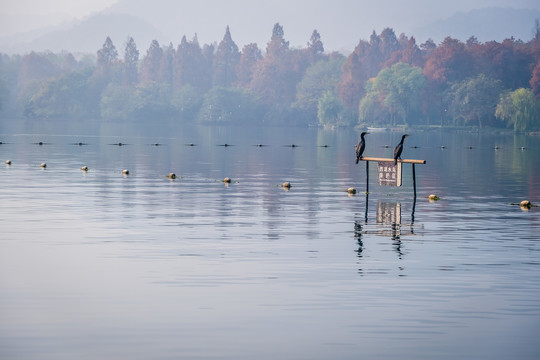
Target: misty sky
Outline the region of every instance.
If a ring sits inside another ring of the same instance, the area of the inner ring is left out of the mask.
[[[259,9],[259,14],[250,14],[255,20],[254,26],[261,27],[266,40],[274,22],[284,22],[287,37],[291,37],[291,45],[304,45],[308,38],[312,29],[317,28],[323,36],[331,36],[332,31],[336,33],[333,37],[346,36],[346,31],[354,33],[354,38],[346,45],[350,48],[355,46],[359,36],[368,37],[372,30],[380,31],[385,27],[393,27],[397,33],[410,31],[419,25],[447,18],[457,12],[465,12],[475,9],[490,7],[512,7],[518,9],[533,9],[540,10],[540,0],[407,0],[332,0],[290,0],[286,1],[272,0],[253,0],[251,8]],[[0,0],[0,38],[52,25],[57,25],[101,11],[116,3],[127,2],[136,6],[144,2],[151,5],[153,0]],[[219,24],[219,36],[210,31],[212,24],[201,25],[200,19],[190,19],[196,23],[190,31],[197,32],[202,43],[219,40],[225,24]],[[203,7],[205,0],[176,0],[173,5],[184,13],[197,12]],[[158,19],[163,14],[161,9],[155,9],[154,17],[148,16],[153,24],[161,25],[160,30],[167,34],[173,33],[175,39],[183,35],[166,28],[166,22]],[[254,32],[256,29],[233,29],[233,36],[241,44],[250,41],[260,41],[261,36],[243,39],[239,36]],[[231,4],[237,12],[250,0],[222,0],[227,4]],[[264,8],[283,11],[279,18],[265,19]],[[296,40],[291,30],[303,30]],[[178,26],[178,17],[176,22],[168,23],[172,26]]]

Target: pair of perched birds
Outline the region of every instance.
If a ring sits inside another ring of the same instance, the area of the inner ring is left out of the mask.
[[[360,141],[356,147],[356,163],[357,165],[362,157],[362,156],[365,149],[365,140],[364,136],[370,133],[368,132],[362,132],[361,135],[361,139]],[[405,138],[409,136],[408,134],[404,134],[401,139],[400,143],[395,147],[394,152],[394,165],[396,165],[398,159],[401,159],[401,154],[403,150],[403,143]]]

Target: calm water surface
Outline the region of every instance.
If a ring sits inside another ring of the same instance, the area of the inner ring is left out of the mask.
[[[540,205],[540,137],[459,133],[410,133],[402,158],[427,160],[426,165],[416,165],[417,199],[413,198],[412,165],[403,165],[403,187],[378,187],[375,162],[370,165],[370,193],[366,197],[366,165],[354,165],[354,147],[359,134],[350,130],[291,129],[185,128],[140,131],[106,123],[89,131],[44,125],[2,130],[0,150],[0,353],[2,359],[451,359],[540,359],[540,207],[525,211],[512,204],[527,199]],[[366,156],[390,157],[402,133],[378,132],[367,136]],[[427,195],[436,193],[442,200],[429,203]],[[359,189],[355,197],[347,194],[349,186]],[[280,186],[287,180],[293,185],[288,191]],[[172,171],[179,176],[172,181],[165,176]],[[234,181],[228,185],[220,181],[227,176]]]

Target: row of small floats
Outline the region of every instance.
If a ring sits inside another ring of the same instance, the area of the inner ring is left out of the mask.
[[[534,205],[528,200],[523,200],[519,203],[513,203],[510,205],[519,205],[523,210],[527,210],[534,207],[539,207],[538,205]],[[349,187],[346,191],[349,196],[353,196],[358,193],[357,189],[353,187]],[[436,202],[440,200],[440,197],[434,194],[430,194],[427,198],[430,202]],[[291,189],[292,185],[291,183],[286,181],[281,184],[282,188],[287,191]],[[164,176],[171,180],[175,180],[178,176],[173,172],[172,172]],[[230,177],[226,177],[220,181],[228,185],[234,182]],[[131,172],[127,169],[124,169],[120,172],[125,176],[129,176]],[[88,172],[90,167],[84,165],[79,169],[83,172]],[[12,160],[6,160],[5,163],[8,166],[12,166]],[[41,163],[40,166],[43,169],[47,169],[47,163]]]

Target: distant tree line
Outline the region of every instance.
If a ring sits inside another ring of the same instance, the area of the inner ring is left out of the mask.
[[[190,41],[184,36],[176,48],[171,44],[163,46],[154,39],[142,57],[133,38],[127,38],[121,56],[109,36],[95,55],[84,55],[77,59],[70,53],[31,52],[25,56],[0,54],[0,110],[3,114],[35,118],[103,119],[113,121],[140,121],[155,122],[166,119],[188,122],[232,124],[283,124],[287,125],[364,126],[443,126],[510,127],[517,131],[540,130],[540,27],[537,21],[535,36],[528,42],[512,39],[481,43],[473,36],[464,43],[448,36],[439,46],[430,40],[418,46],[414,37],[397,36],[392,29],[386,27],[379,35],[374,31],[368,40],[361,40],[351,54],[326,53],[319,32],[314,30],[305,48],[291,48],[279,23],[274,25],[270,39],[263,52],[255,43],[247,44],[240,50],[233,40],[228,26],[220,43],[200,45],[196,35]]]

